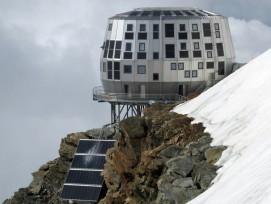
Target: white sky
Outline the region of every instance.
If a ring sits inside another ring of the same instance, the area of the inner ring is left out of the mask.
[[[192,6],[215,12],[228,16],[237,57],[237,61],[245,62],[255,57],[270,47],[271,43],[271,19],[269,15],[271,4],[268,0],[255,1],[251,0],[189,0],[139,0],[135,1],[119,0],[57,0],[0,0],[0,135],[1,139],[0,146],[0,202],[9,197],[17,190],[28,185],[32,179],[31,172],[35,171],[44,163],[57,157],[61,138],[72,132],[83,131],[96,127],[100,127],[110,121],[109,105],[97,103],[92,101],[91,91],[94,86],[100,85],[99,74],[99,67],[100,47],[103,41],[107,19],[117,13],[121,13],[139,7],[180,6]]]

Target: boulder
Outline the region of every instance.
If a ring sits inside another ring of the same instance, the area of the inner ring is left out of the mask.
[[[185,188],[189,188],[193,186],[194,186],[194,184],[192,178],[193,177],[186,177],[188,178],[183,178],[175,179],[172,184],[173,186]]]
[[[192,171],[193,165],[194,163],[193,158],[184,156],[180,156],[170,159],[167,163],[166,161],[166,166],[167,166],[169,170],[175,173],[184,177],[185,177]]]
[[[225,146],[213,146],[215,147],[211,147],[206,150],[204,154],[207,161],[208,162],[212,164],[215,164],[220,158],[223,152],[226,148]]]
[[[179,146],[173,145],[171,146],[170,146],[161,151],[159,154],[160,157],[165,157],[170,158],[178,156],[180,156],[184,148]]]

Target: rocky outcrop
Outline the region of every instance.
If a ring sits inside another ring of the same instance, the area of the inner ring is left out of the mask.
[[[121,203],[127,203],[136,204],[140,203],[161,204],[185,203],[194,198],[207,189],[216,175],[216,171],[219,167],[213,165],[220,157],[225,147],[223,146],[213,147],[209,146],[212,140],[208,133],[205,133],[202,124],[190,124],[194,120],[186,116],[177,114],[169,111],[174,107],[171,105],[165,105],[155,104],[144,110],[144,117],[135,117],[127,118],[119,123],[120,132],[116,132],[109,128],[104,129],[104,136],[110,138],[114,136],[117,140],[114,147],[107,151],[106,162],[102,173],[105,179],[105,183],[108,189],[105,197],[99,201],[100,204]],[[28,187],[19,189],[12,198],[5,201],[4,204],[12,204],[23,203],[32,204],[41,203],[64,204],[69,203],[60,199],[61,190],[77,146],[80,139],[93,138],[98,138],[102,129],[95,129],[85,132],[71,134],[62,139],[59,151],[60,157],[41,166],[38,171],[33,173],[33,180]]]
[[[180,115],[170,112],[172,106],[168,105],[164,106],[155,104],[145,110],[145,116],[129,118],[120,122],[120,128],[121,134],[118,138],[115,147],[109,150],[107,154],[105,168],[103,172],[106,184],[108,188],[106,198],[100,201],[100,203],[156,203],[160,204],[169,203],[185,203],[194,198],[208,188],[216,175],[217,166],[213,165],[220,156],[225,147],[219,147],[217,148],[209,146],[212,140],[209,134],[205,133],[202,124],[191,124],[193,119],[184,115]]]

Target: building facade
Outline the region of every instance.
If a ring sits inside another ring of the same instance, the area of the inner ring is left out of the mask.
[[[233,64],[235,61],[235,55],[231,35],[227,18],[221,15],[194,8],[140,8],[124,13],[115,15],[108,20],[100,62],[100,73],[103,88],[105,93],[116,93],[130,95],[138,94],[143,97],[148,94],[177,94],[182,96],[186,96],[190,93],[194,92],[203,87],[211,86],[231,73]]]

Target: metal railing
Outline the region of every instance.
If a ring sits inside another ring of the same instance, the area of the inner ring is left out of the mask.
[[[118,93],[106,92],[102,89],[104,88],[100,86],[98,87],[93,88],[93,100],[96,100],[102,102],[112,102],[127,103],[148,104],[157,102],[162,103],[169,103],[184,102],[187,100],[186,97],[178,95],[179,94],[146,94]]]

